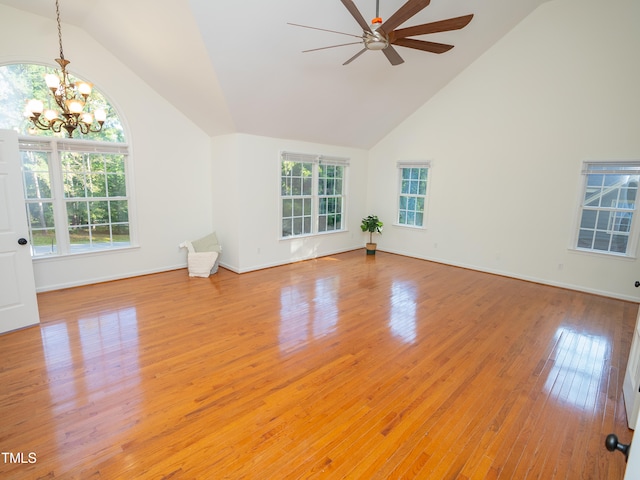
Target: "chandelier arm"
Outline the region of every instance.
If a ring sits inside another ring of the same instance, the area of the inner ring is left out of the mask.
[[[58,133],[60,133],[64,124],[64,122],[62,120],[58,119],[56,119],[56,121],[51,122],[51,124],[50,128],[53,132]]]
[[[80,119],[77,123],[77,124],[83,134],[86,134],[90,132],[95,133],[100,132],[102,129],[104,122],[102,121],[97,121],[93,123],[89,124],[84,122]]]
[[[51,120],[47,120],[46,123],[42,120],[42,114],[33,114],[30,119],[34,125],[38,128],[42,130],[51,130],[58,134],[61,130],[61,129],[65,122],[61,119],[57,118]]]
[[[31,117],[30,118],[33,124],[40,129],[44,130],[48,130],[51,129],[52,123],[44,123],[40,120],[40,116],[39,114]]]
[[[78,127],[83,134],[87,134],[89,131],[89,126],[86,124],[82,122],[78,122]]]

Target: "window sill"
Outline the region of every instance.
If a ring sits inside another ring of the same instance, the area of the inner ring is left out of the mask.
[[[621,260],[626,261],[636,261],[637,257],[636,256],[614,253],[580,249],[572,247],[569,247],[569,253],[577,254],[581,255],[594,256],[605,258]]]
[[[404,228],[412,230],[422,231],[426,231],[426,226],[418,226],[402,224],[397,223],[393,223],[392,226],[395,227]]]
[[[99,256],[129,252],[130,251],[139,249],[140,245],[131,245],[131,246],[115,248],[103,249],[102,250],[98,249],[84,251],[64,254],[54,254],[32,257],[32,262],[44,263],[67,260],[73,258],[77,258]]]
[[[284,237],[279,237],[279,241],[283,241],[315,237],[320,236],[336,234],[344,233],[348,233],[349,230],[345,229],[343,230],[336,230],[324,232],[320,232],[307,234],[303,235],[295,235]]]

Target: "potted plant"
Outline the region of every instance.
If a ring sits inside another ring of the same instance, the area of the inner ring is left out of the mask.
[[[383,224],[376,215],[370,215],[362,219],[361,230],[364,232],[369,232],[369,241],[366,245],[366,251],[367,255],[374,255],[376,251],[377,244],[373,242],[373,233],[382,233]]]

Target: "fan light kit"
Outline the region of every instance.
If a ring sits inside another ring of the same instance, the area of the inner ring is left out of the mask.
[[[376,16],[370,25],[366,22],[352,0],[340,0],[363,30],[362,35],[357,35],[292,23],[290,25],[335,33],[358,38],[360,41],[307,50],[304,53],[349,45],[363,44],[364,48],[357,53],[342,65],[347,65],[368,50],[382,51],[392,65],[398,65],[404,62],[393,46],[400,46],[438,54],[448,51],[454,46],[452,45],[408,38],[414,36],[457,30],[465,27],[473,19],[473,14],[395,30],[397,27],[404,23],[429,5],[430,0],[409,0],[384,22],[379,16],[379,0],[376,1]]]
[[[382,50],[388,47],[389,43],[386,37],[381,33],[377,31],[380,26],[383,20],[379,17],[377,17],[372,20],[371,28],[371,32],[364,32],[364,43],[367,49],[372,50]]]

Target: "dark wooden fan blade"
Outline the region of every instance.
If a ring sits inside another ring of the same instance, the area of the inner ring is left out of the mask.
[[[409,0],[401,7],[378,28],[386,34],[394,30],[398,26],[405,22],[430,4],[430,0]],[[343,2],[347,0],[343,0]]]
[[[393,66],[395,66],[404,63],[404,61],[395,49],[390,45],[389,46],[382,50],[386,57]]]
[[[352,0],[340,0],[343,4],[351,14],[364,31],[371,32],[371,28],[367,22],[361,14]]]
[[[392,43],[394,45],[406,47],[420,50],[433,53],[440,54],[448,51],[453,48],[453,45],[431,42],[413,39],[405,38],[395,39]]]
[[[368,50],[365,48],[364,48],[348,60],[342,64],[345,65],[346,65],[350,63],[361,55]]]
[[[403,38],[420,35],[456,30],[466,27],[473,17],[473,14],[457,17],[430,23],[409,27],[392,31],[389,35],[390,40]]]

